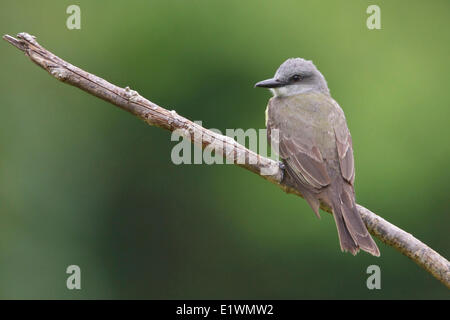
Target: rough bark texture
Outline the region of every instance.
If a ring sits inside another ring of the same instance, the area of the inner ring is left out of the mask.
[[[156,126],[172,131],[176,130],[196,144],[205,147],[213,148],[228,160],[259,175],[265,179],[277,185],[286,192],[295,194],[302,197],[301,193],[293,187],[289,181],[283,180],[283,170],[278,162],[258,155],[239,144],[232,138],[215,133],[179,115],[174,111],[167,110],[151,102],[129,88],[120,88],[59,58],[38,44],[33,36],[26,33],[19,33],[16,38],[6,35],[2,38],[22,51],[35,63],[49,72],[52,76],[61,81],[79,88],[95,96],[111,103],[133,114],[151,125]],[[370,233],[386,244],[394,248],[411,259],[443,283],[450,289],[450,265],[449,261],[410,234],[390,223],[362,206],[356,205]],[[325,205],[320,206],[324,211],[331,212]],[[237,159],[245,159],[245,163],[243,163]],[[261,172],[270,172],[270,174],[261,174]]]

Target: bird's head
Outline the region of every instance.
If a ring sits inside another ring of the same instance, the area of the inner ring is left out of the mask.
[[[303,93],[313,91],[329,94],[329,90],[325,78],[311,61],[300,58],[290,58],[280,65],[273,78],[261,81],[255,84],[255,87],[269,88],[273,93],[277,97],[289,96]]]

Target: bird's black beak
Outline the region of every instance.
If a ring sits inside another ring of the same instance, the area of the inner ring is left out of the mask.
[[[284,83],[274,78],[272,78],[270,79],[264,80],[257,83],[256,83],[254,87],[271,88],[275,88],[280,87],[285,85]]]

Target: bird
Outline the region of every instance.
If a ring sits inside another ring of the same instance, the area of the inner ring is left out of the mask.
[[[282,162],[285,174],[294,184],[295,188],[301,193],[319,219],[320,217],[319,209],[321,201],[331,209],[336,224],[341,250],[356,255],[360,249],[376,256],[380,255],[379,249],[369,233],[356,207],[354,184],[355,172],[352,139],[346,120],[345,114],[337,102],[332,98],[325,78],[312,61],[301,58],[290,58],[281,64],[275,73],[275,77],[255,83],[255,87],[268,88],[273,94],[268,103],[266,110],[266,124],[268,140],[272,147],[277,143],[278,154]],[[276,135],[278,141],[272,141]],[[274,130],[279,131],[274,136]]]

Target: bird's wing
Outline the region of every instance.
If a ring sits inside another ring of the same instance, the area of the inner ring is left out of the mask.
[[[307,187],[319,190],[330,184],[331,181],[328,175],[326,166],[319,149],[314,144],[310,149],[303,145],[301,140],[296,137],[281,136],[280,139],[280,143],[279,147],[280,155],[285,161],[294,177],[306,187]]]
[[[344,179],[352,185],[353,185],[355,176],[354,159],[353,155],[352,140],[351,135],[347,126],[345,118],[343,111],[339,108],[339,114],[336,122],[334,126],[334,130],[336,139],[336,144],[338,153],[341,172]]]

